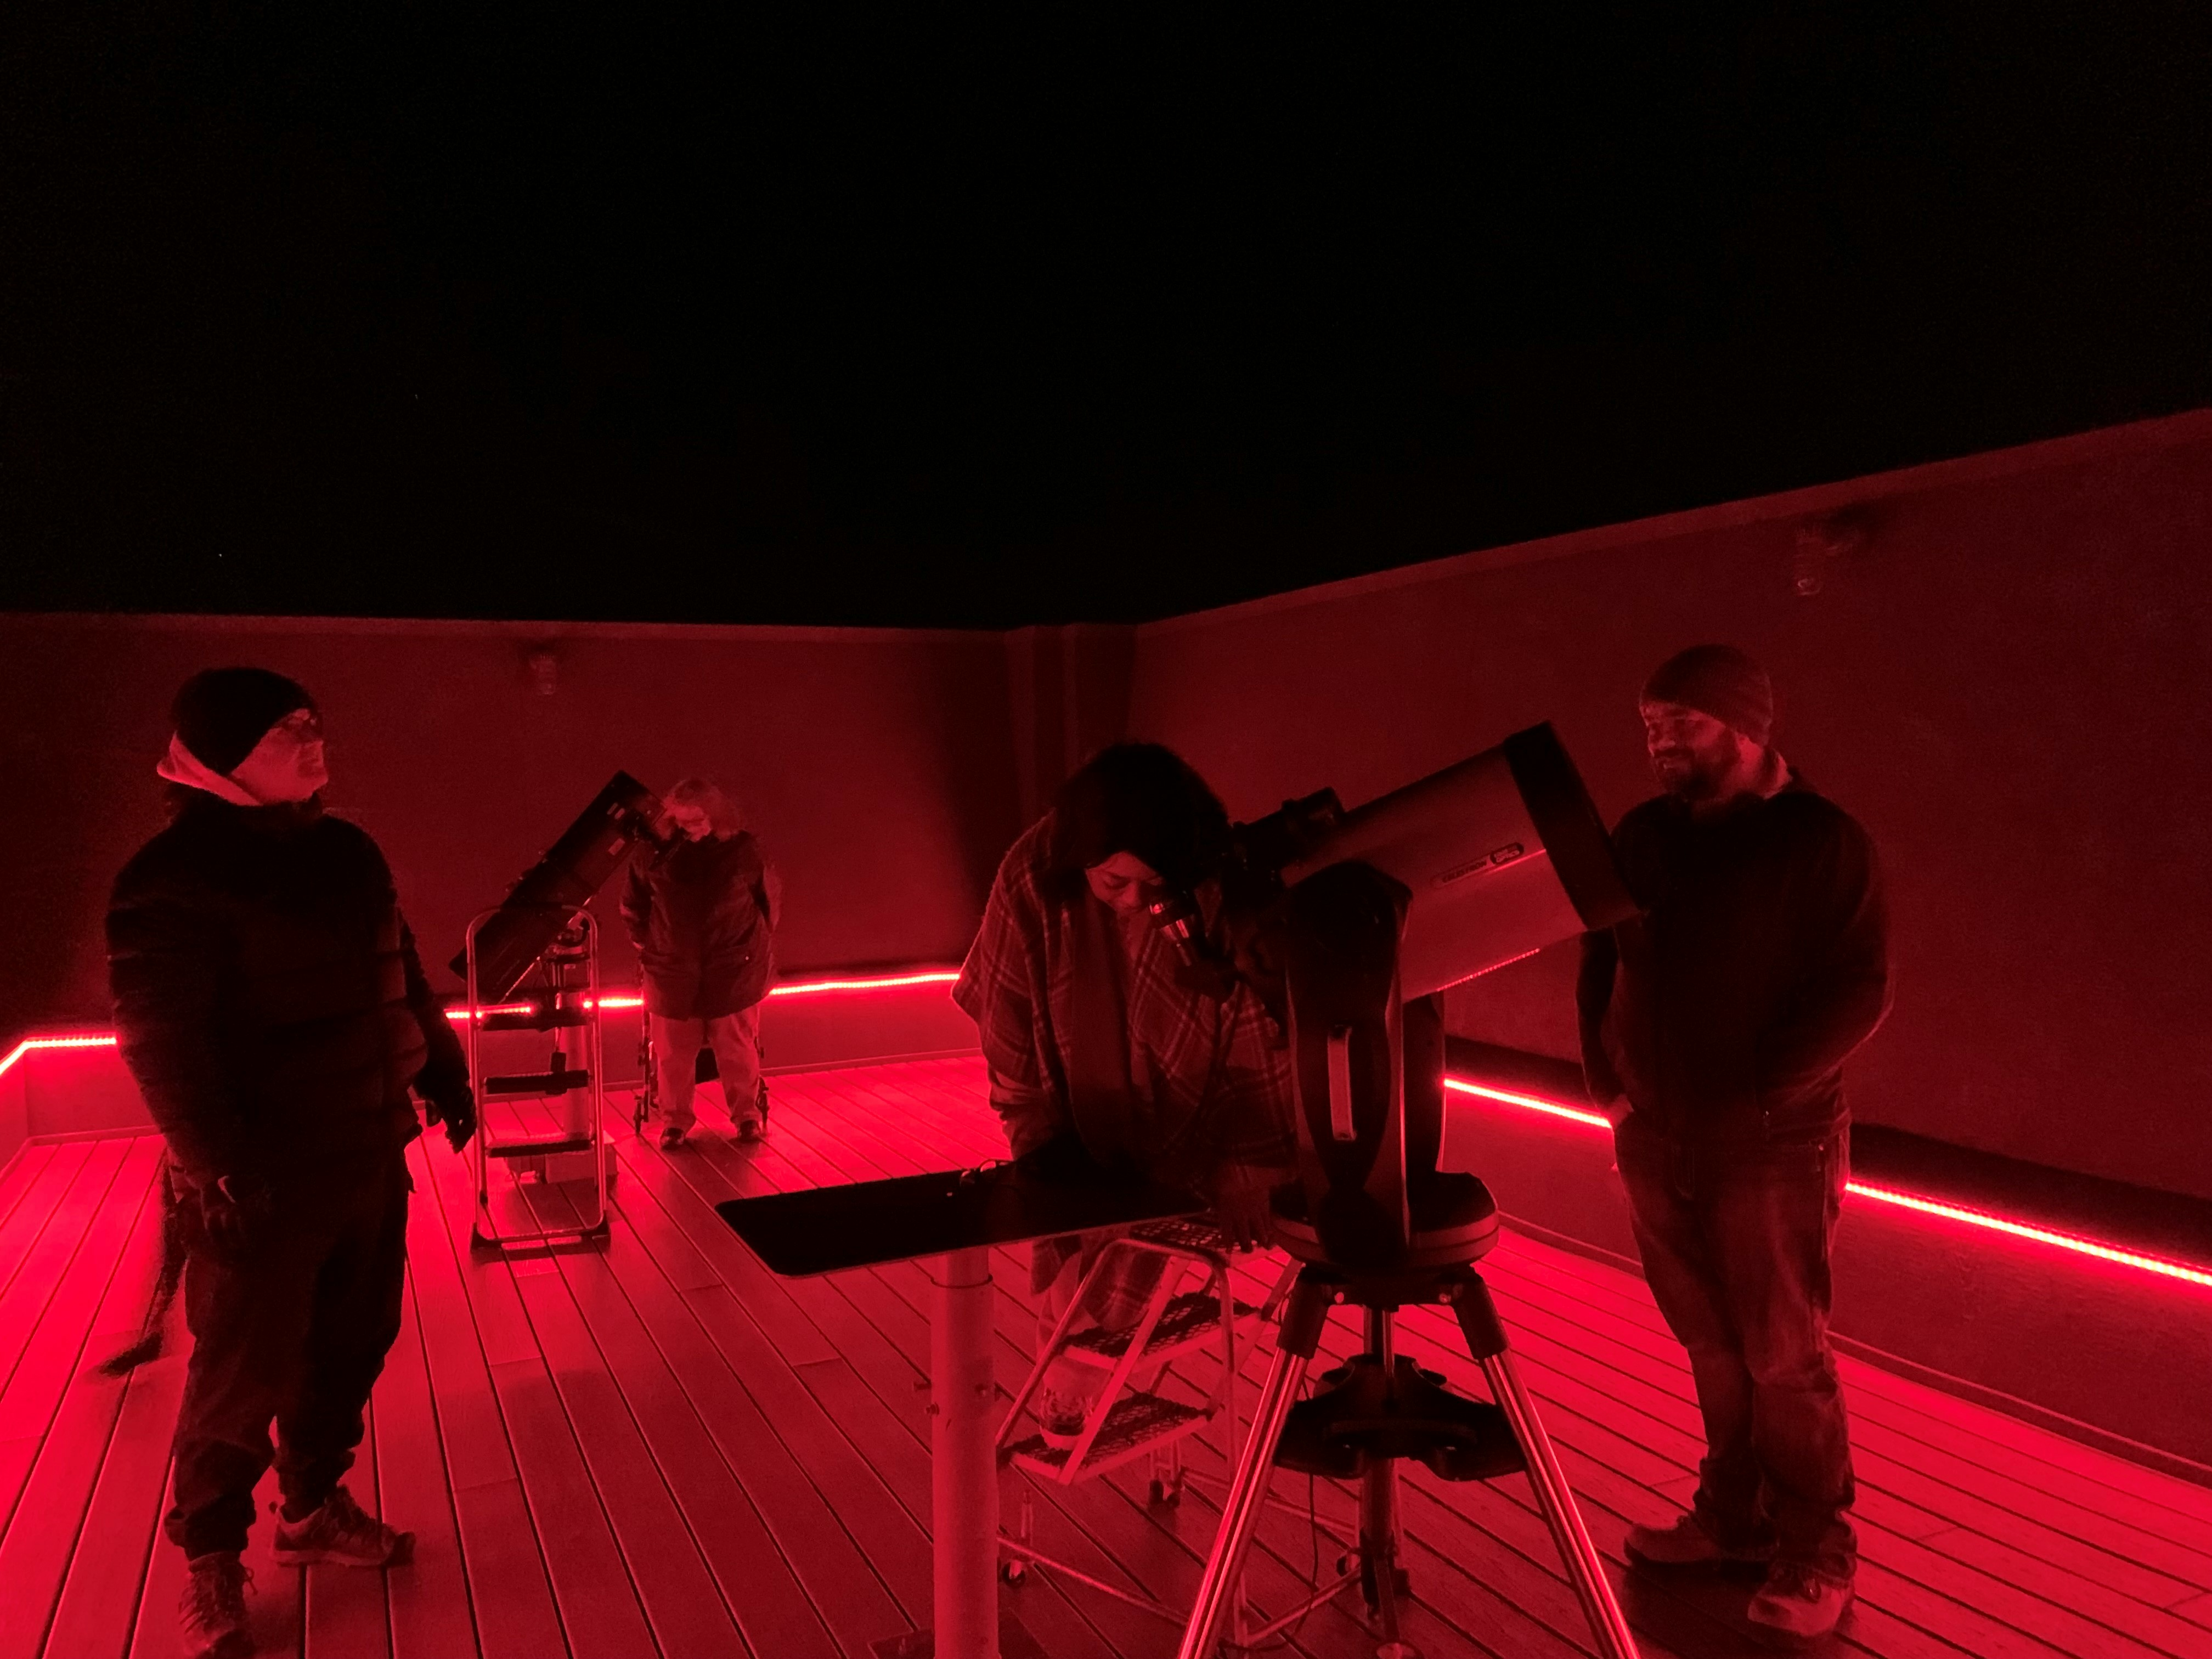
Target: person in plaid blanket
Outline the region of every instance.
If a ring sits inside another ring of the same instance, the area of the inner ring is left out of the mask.
[[[1072,1159],[1200,1191],[1212,1201],[1212,1218],[1243,1248],[1267,1242],[1271,1189],[1294,1175],[1290,1062],[1280,1030],[1252,985],[1193,975],[1148,908],[1170,891],[1188,895],[1215,939],[1224,925],[1218,873],[1229,847],[1228,816],[1209,787],[1182,758],[1157,744],[1121,744],[1102,750],[1060,788],[1051,809],[1005,855],[953,997],[978,1025],[993,1106],[1003,1120],[1012,1155]],[[1040,1240],[1032,1249],[1032,1290],[1042,1296],[1041,1341],[1051,1334],[1111,1231]],[[1158,1258],[1116,1255],[1129,1265],[1094,1286],[1084,1315],[1109,1328],[1134,1323],[1158,1277]],[[1041,1390],[1038,1414],[1050,1439],[1073,1441],[1089,1409],[1071,1370]]]

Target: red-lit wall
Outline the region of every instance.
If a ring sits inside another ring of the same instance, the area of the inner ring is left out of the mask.
[[[299,678],[321,699],[331,740],[331,805],[374,832],[392,861],[427,962],[441,983],[469,915],[494,902],[620,767],[660,789],[687,772],[705,772],[729,784],[787,883],[781,956],[789,969],[959,960],[998,859],[1018,830],[1004,642],[998,634],[185,618],[73,618],[0,616],[0,744],[9,805],[0,815],[0,906],[10,938],[0,957],[0,1034],[106,1017],[100,921],[114,872],[161,822],[154,766],[168,738],[168,700],[188,673],[219,663],[259,662]],[[550,637],[558,653],[552,693],[535,689],[526,650]],[[627,981],[634,969],[617,928],[610,970]]]
[[[1895,917],[1896,1014],[1853,1067],[1851,1090],[1863,1116],[1941,1139],[2136,1183],[2212,1197],[2212,415],[2196,415],[1847,485],[1476,556],[1142,629],[1136,645],[1130,727],[1183,750],[1243,817],[1325,784],[1356,803],[1547,718],[1557,726],[1610,819],[1650,792],[1633,702],[1644,674],[1673,649],[1710,638],[1740,643],[1771,666],[1784,704],[1783,746],[1808,777],[1869,824],[1886,858]],[[1463,1034],[1540,1052],[1572,1054],[1571,945],[1506,969],[1454,995],[1454,1026]],[[1825,589],[1808,599],[1793,591],[1796,527],[1854,502],[1871,512],[1873,538],[1861,555],[1826,561]]]

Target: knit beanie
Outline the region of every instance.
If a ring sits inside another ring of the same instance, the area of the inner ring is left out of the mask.
[[[172,707],[175,734],[192,756],[215,773],[228,775],[244,762],[270,730],[294,711],[317,707],[309,693],[295,681],[268,670],[252,666],[207,670],[191,678],[179,692]]]
[[[1744,653],[1725,645],[1700,645],[1679,653],[1656,669],[1643,690],[1644,701],[1670,703],[1706,714],[1763,746],[1769,742],[1775,720],[1771,684],[1766,672]]]

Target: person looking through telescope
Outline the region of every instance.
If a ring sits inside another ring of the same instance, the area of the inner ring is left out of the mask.
[[[680,1146],[694,1126],[696,1069],[702,1048],[711,1048],[732,1121],[740,1139],[757,1139],[766,1123],[759,1046],[759,1012],[773,975],[773,935],[780,913],[781,883],[726,794],[708,780],[693,777],[677,782],[663,799],[667,819],[678,834],[669,841],[641,840],[633,855],[620,908],[631,939],[640,954],[665,1149]]]
[[[1646,1565],[1690,1568],[1771,1563],[1747,1615],[1767,1631],[1805,1641],[1832,1631],[1851,1597],[1856,1541],[1847,1516],[1855,1496],[1846,1416],[1828,1334],[1830,1253],[1850,1163],[1842,1064],[1875,1030],[1888,1009],[1887,927],[1881,876],[1871,840],[1854,818],[1814,791],[1771,744],[1774,701],[1767,675],[1740,651],[1711,645],[1678,653],[1653,673],[1640,698],[1649,755],[1665,793],[1628,812],[1613,835],[1619,866],[1644,914],[1586,939],[1577,1000],[1588,1086],[1615,1121],[1617,1160],[1654,1301],[1688,1352],[1709,1446],[1692,1508],[1668,1527],[1632,1526],[1626,1548]]]
[[[1212,1200],[1213,1218],[1242,1248],[1267,1241],[1269,1192],[1294,1171],[1290,1070],[1279,1033],[1253,988],[1231,978],[1202,989],[1150,910],[1168,896],[1194,906],[1203,926],[1218,933],[1223,922],[1218,874],[1230,848],[1228,816],[1209,787],[1177,755],[1158,744],[1127,743],[1103,749],[1059,788],[1051,808],[1005,855],[952,996],[976,1024],[988,1072],[991,1105],[1001,1116],[1013,1156],[1048,1167],[1090,1168],[1190,1188]],[[1054,1328],[1110,1231],[1041,1240],[1032,1247],[1032,1291],[1042,1297],[1041,1340]],[[1084,1313],[1109,1330],[1134,1323],[1152,1287],[1158,1259],[1145,1255],[1094,1291]],[[1083,1429],[1090,1403],[1071,1367],[1041,1389],[1037,1414],[1050,1440],[1070,1444]]]

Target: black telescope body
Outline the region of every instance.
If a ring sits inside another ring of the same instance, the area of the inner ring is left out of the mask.
[[[1286,852],[1272,951],[1283,964],[1292,1054],[1304,1215],[1329,1259],[1353,1271],[1386,1271],[1408,1263],[1425,1191],[1435,1188],[1443,1121],[1443,989],[1588,930],[1607,927],[1635,913],[1601,820],[1559,738],[1547,724],[1348,812],[1314,798],[1285,808],[1286,827],[1267,831]]]
[[[663,811],[661,802],[644,784],[620,770],[546,853],[517,882],[477,934],[476,994],[495,1002],[509,994],[568,923],[570,908],[587,903],[621,865],[639,840],[650,838]],[[469,959],[465,949],[449,965],[466,980]]]

